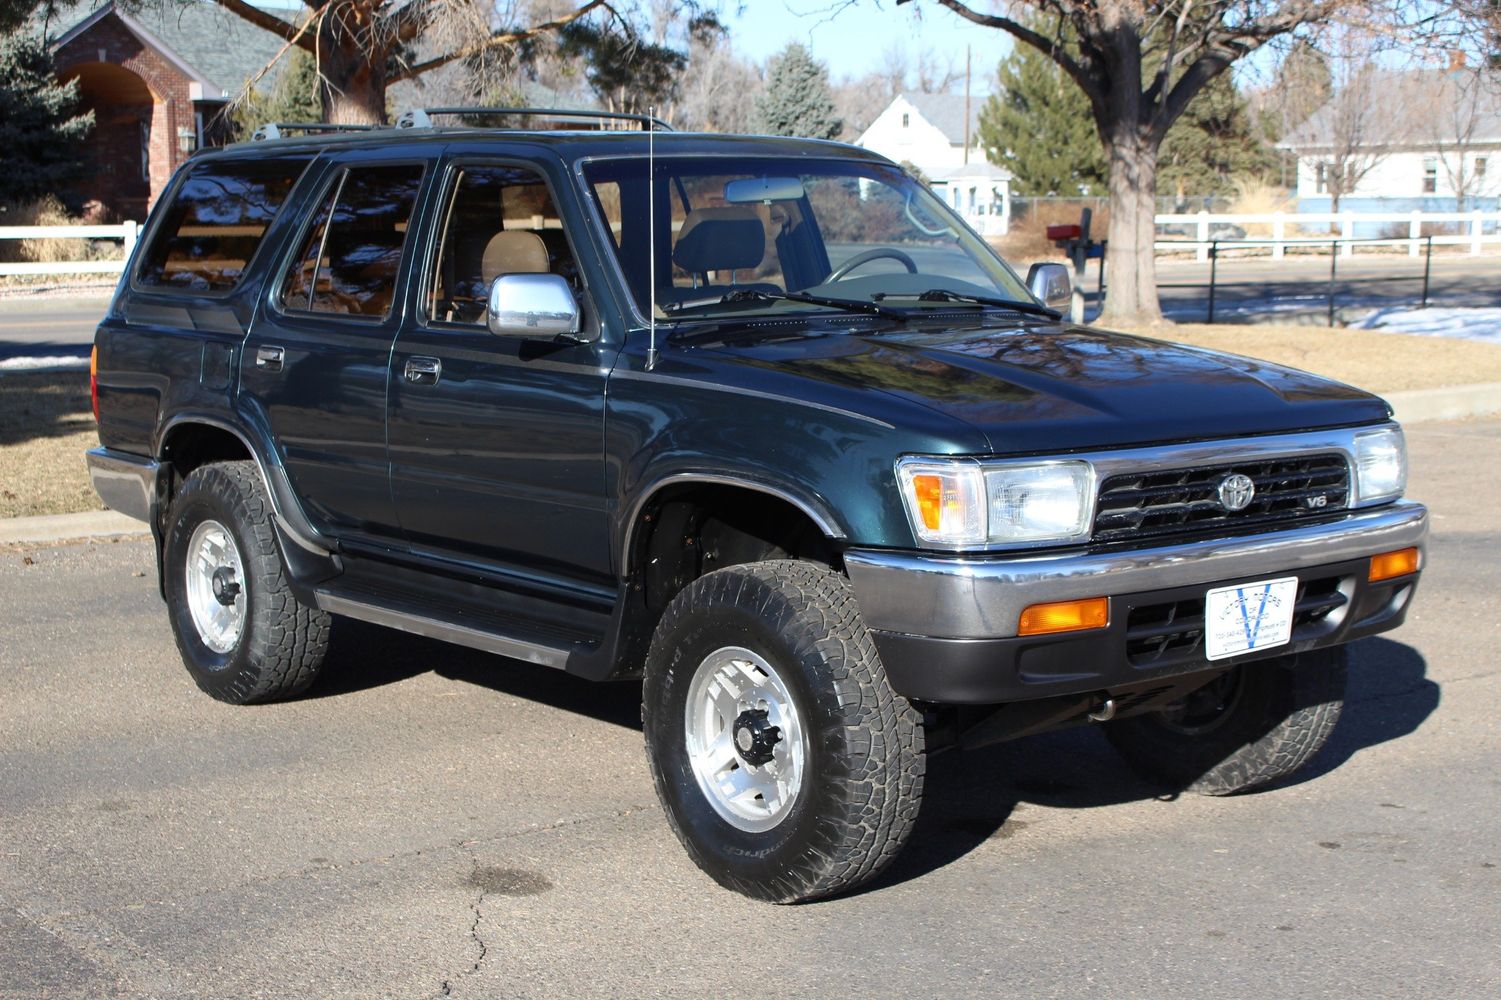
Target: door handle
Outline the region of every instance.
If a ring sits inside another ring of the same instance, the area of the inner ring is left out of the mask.
[[[277,372],[282,371],[285,351],[281,346],[263,346],[256,349],[255,365],[258,369],[270,372]]]
[[[412,357],[405,362],[404,375],[407,381],[417,384],[431,385],[437,383],[441,376],[441,362],[438,358],[422,357]]]

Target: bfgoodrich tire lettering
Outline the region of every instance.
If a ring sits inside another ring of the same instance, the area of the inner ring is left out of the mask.
[[[1294,772],[1308,763],[1327,742],[1341,714],[1347,673],[1347,655],[1344,647],[1334,647],[1239,666],[1219,684],[1223,704],[1187,718],[1180,712],[1149,713],[1105,724],[1106,735],[1124,759],[1145,776],[1183,790],[1212,795],[1226,795],[1258,788]]]
[[[331,619],[325,612],[300,604],[288,588],[270,520],[271,512],[257,470],[249,461],[206,464],[190,474],[173,501],[164,540],[165,585],[171,623],[184,664],[199,687],[217,699],[237,704],[278,700],[299,694],[316,679],[326,654]],[[217,595],[231,589],[241,611],[237,627],[214,630],[203,612],[204,579],[188,566],[189,557],[199,560],[205,554],[226,553],[214,590]]]
[[[647,661],[643,700],[645,738],[653,776],[670,825],[695,863],[720,884],[754,898],[782,903],[812,899],[858,886],[883,869],[899,852],[918,813],[925,763],[921,715],[892,690],[845,578],[824,567],[796,561],[770,561],[726,568],[697,579],[671,602],[658,626]],[[706,797],[688,754],[684,712],[693,678],[704,662],[722,662],[727,650],[751,651],[770,665],[793,702],[804,751],[797,790],[772,823],[729,823]]]

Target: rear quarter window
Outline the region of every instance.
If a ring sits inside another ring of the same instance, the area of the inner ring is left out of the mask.
[[[192,168],[176,193],[142,258],[136,281],[144,286],[195,293],[230,291],[240,282],[265,233],[311,159],[282,157],[272,160],[207,162]]]

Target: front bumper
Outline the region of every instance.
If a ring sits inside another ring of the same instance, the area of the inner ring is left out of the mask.
[[[1355,512],[1338,521],[1249,536],[1206,540],[1139,550],[988,558],[966,558],[855,549],[845,553],[845,566],[894,688],[907,697],[937,702],[996,703],[1104,690],[1340,643],[1393,628],[1402,622],[1419,574],[1370,584],[1366,574],[1370,555],[1423,544],[1427,531],[1427,510],[1420,504],[1402,501],[1374,510]],[[1299,598],[1321,616],[1295,626],[1290,644],[1210,664],[1193,638],[1194,603],[1208,588],[1295,574],[1310,593]],[[1019,613],[1028,605],[1099,596],[1110,598],[1110,624],[1103,629],[1043,636],[1017,637]]]
[[[107,507],[133,518],[150,523],[157,493],[158,463],[152,459],[101,447],[87,451],[85,456],[93,487]]]

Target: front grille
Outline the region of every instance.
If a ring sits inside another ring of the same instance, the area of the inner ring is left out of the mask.
[[[1184,469],[1118,474],[1105,479],[1099,490],[1093,538],[1096,543],[1136,542],[1169,536],[1258,530],[1264,526],[1346,509],[1349,501],[1349,466],[1341,453],[1308,456]],[[1223,508],[1217,490],[1226,477],[1238,473],[1249,476],[1255,485],[1255,495],[1246,509],[1232,512]]]
[[[1204,620],[1204,597],[1199,597],[1133,608],[1127,619],[1127,657],[1133,666],[1143,667],[1162,665],[1202,656]],[[1301,581],[1296,596],[1291,641],[1302,638],[1299,631],[1319,624],[1348,602],[1340,589],[1341,577],[1330,577],[1309,581]]]

